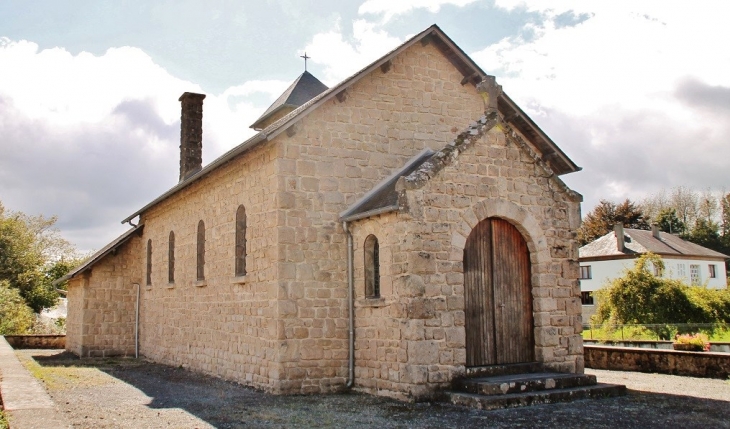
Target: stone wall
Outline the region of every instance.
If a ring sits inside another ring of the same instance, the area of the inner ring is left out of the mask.
[[[295,125],[288,134],[279,136],[284,156],[277,161],[277,170],[282,176],[278,223],[280,270],[279,285],[283,295],[280,314],[285,347],[281,347],[282,385],[284,391],[310,393],[336,390],[344,385],[347,374],[347,269],[345,235],[338,219],[341,212],[427,146],[438,150],[484,110],[483,102],[473,85],[460,85],[462,76],[435,46],[416,43],[394,59],[388,72],[377,69],[347,89],[343,97],[332,98]],[[377,381],[391,370],[388,364],[378,369]],[[388,331],[396,336],[397,324]],[[400,341],[398,336],[387,340]],[[382,361],[395,359],[383,356]]]
[[[576,231],[580,221],[579,204],[580,196],[570,191],[535,159],[534,153],[522,140],[523,148],[516,140],[522,137],[508,129],[509,138],[497,127],[469,146],[461,148],[457,157],[422,183],[404,191],[405,212],[382,215],[353,223],[357,303],[356,326],[356,386],[370,392],[408,398],[424,397],[439,388],[446,388],[454,377],[464,373],[465,361],[463,248],[472,228],[480,221],[489,217],[500,217],[513,223],[523,235],[531,252],[536,360],[556,371],[583,373],[581,305],[579,295]],[[363,258],[363,242],[370,233],[376,235],[381,243],[381,266],[382,298],[377,300],[364,299]]]
[[[86,276],[80,275],[69,280],[67,284],[67,307],[66,330],[67,334],[65,349],[79,356],[82,354],[83,311],[84,305],[84,285],[87,281]]]
[[[657,350],[628,347],[617,347],[586,345],[584,348],[585,366],[589,368],[625,371],[632,371],[671,374],[687,376],[726,379],[730,376],[730,354],[707,352],[692,352],[668,350]]]
[[[144,213],[142,220],[144,224],[143,247],[136,257],[141,263],[146,260],[145,246],[149,239],[152,243],[152,265],[151,286],[143,285],[140,336],[140,353],[146,357],[165,364],[179,365],[274,392],[279,392],[278,338],[282,329],[278,322],[280,291],[275,280],[280,275],[277,263],[279,257],[275,244],[278,239],[276,226],[279,219],[275,210],[278,202],[274,160],[279,150],[275,143],[265,143],[223,166]],[[247,221],[247,276],[235,277],[235,215],[240,204],[245,206]],[[197,226],[201,219],[205,225],[205,281],[197,282]],[[175,234],[174,283],[168,283],[168,245],[171,230]]]
[[[4,336],[9,345],[15,349],[65,349],[66,345],[66,335],[49,335],[6,335]]]
[[[135,352],[135,340],[134,335],[136,311],[136,290],[135,283],[141,284],[141,262],[138,257],[140,253],[140,237],[133,237],[118,248],[117,252],[108,255],[95,264],[91,271],[80,275],[68,282],[67,349],[82,357],[109,356],[133,356]]]

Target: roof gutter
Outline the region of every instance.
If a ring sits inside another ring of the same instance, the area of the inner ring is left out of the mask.
[[[396,205],[392,206],[388,206],[375,209],[365,212],[340,218],[340,221],[345,222],[350,222],[361,219],[374,216],[381,214],[396,211],[400,208]]]

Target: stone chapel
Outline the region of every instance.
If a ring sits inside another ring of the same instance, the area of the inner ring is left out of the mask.
[[[534,362],[555,372],[583,374],[582,326],[576,231],[580,224],[580,195],[567,187],[559,177],[581,169],[439,27],[433,25],[330,89],[306,70],[252,126],[258,133],[207,165],[201,166],[203,94],[186,93],[179,97],[182,105],[179,183],[125,219],[131,228],[68,274],[67,349],[80,356],[131,355],[207,373],[275,393],[324,393],[348,388],[408,400],[428,398],[477,367]]]

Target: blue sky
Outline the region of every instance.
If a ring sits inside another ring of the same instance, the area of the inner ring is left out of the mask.
[[[7,208],[33,214],[58,215],[61,233],[83,250],[97,249],[127,228],[119,222],[177,182],[179,134],[179,95],[185,91],[206,92],[204,123],[204,164],[251,136],[249,126],[304,68],[299,55],[309,53],[309,71],[331,86],[435,22],[488,73],[495,74],[503,88],[584,171],[563,177],[567,184],[585,196],[584,214],[601,199],[638,199],[680,184],[698,189],[726,190],[730,181],[730,51],[720,45],[730,38],[730,27],[723,22],[730,13],[730,5],[722,1],[665,1],[377,0],[343,1],[328,0],[196,1],[7,1],[0,2],[0,199]]]

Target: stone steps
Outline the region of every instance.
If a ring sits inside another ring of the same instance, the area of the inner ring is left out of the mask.
[[[593,385],[597,384],[595,376],[589,375],[564,374],[560,373],[533,373],[531,374],[524,374],[464,379],[456,382],[456,389],[461,392],[485,395],[501,395],[505,394],[567,388]]]
[[[453,381],[453,392],[446,392],[450,403],[486,410],[570,401],[581,399],[617,396],[625,394],[625,386],[598,383],[593,375],[546,372],[536,362],[526,364],[502,365],[490,367],[470,368],[467,372],[467,378]]]
[[[559,402],[566,402],[581,399],[620,396],[625,394],[625,386],[599,383],[591,386],[584,386],[528,392],[515,393],[499,395],[483,395],[459,392],[452,392],[448,394],[450,402],[456,405],[466,406],[478,409],[487,410],[544,404]]]

